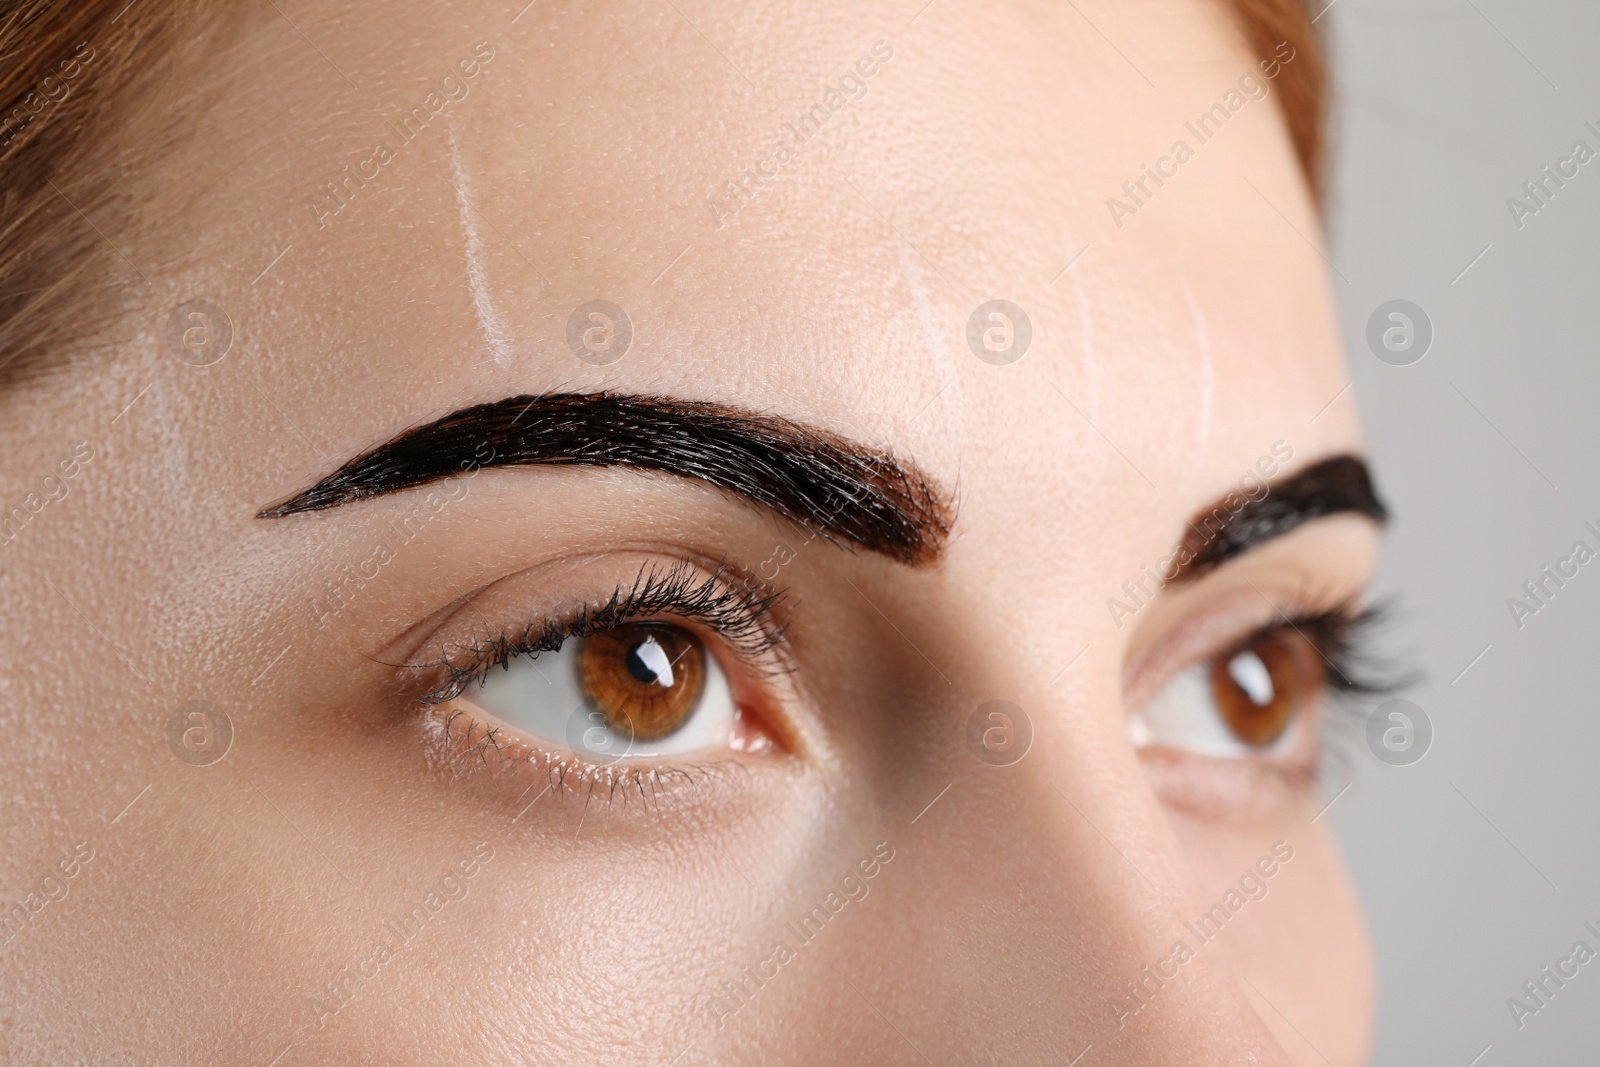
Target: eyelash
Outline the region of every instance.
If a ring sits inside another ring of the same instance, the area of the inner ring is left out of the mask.
[[[423,707],[447,704],[483,682],[494,668],[506,669],[518,658],[559,650],[567,639],[601,633],[631,619],[666,616],[695,623],[717,637],[748,674],[789,671],[787,632],[790,619],[785,593],[723,562],[709,572],[686,563],[643,566],[631,583],[619,583],[605,602],[586,605],[563,617],[546,617],[525,625],[519,632],[498,634],[447,650],[434,662],[413,666],[439,681],[418,700]],[[1320,717],[1320,766],[1306,768],[1306,784],[1332,771],[1322,762],[1349,763],[1366,699],[1394,692],[1415,681],[1372,652],[1373,641],[1390,616],[1387,605],[1359,608],[1348,601],[1320,611],[1302,611],[1261,626],[1227,648],[1236,651],[1271,637],[1298,636],[1313,648],[1323,661],[1326,710]],[[701,774],[724,773],[715,767],[593,768],[564,756],[533,752],[525,760],[545,766],[553,786],[588,797],[599,791],[609,802],[631,789],[648,798],[669,780],[695,781]],[[449,715],[441,736],[467,754],[503,751],[498,731],[457,710]]]
[[[1348,601],[1320,611],[1304,611],[1259,628],[1223,654],[1230,655],[1264,639],[1297,634],[1317,652],[1324,665],[1323,694],[1327,704],[1318,724],[1321,756],[1312,778],[1328,777],[1334,763],[1349,770],[1355,754],[1356,736],[1362,727],[1365,708],[1373,699],[1388,696],[1415,683],[1415,677],[1398,669],[1395,663],[1373,651],[1378,636],[1391,620],[1392,605],[1381,604],[1358,608]]]
[[[499,634],[445,654],[439,661],[422,666],[442,674],[443,680],[419,699],[423,705],[444,704],[461,696],[473,686],[482,683],[494,668],[506,669],[515,659],[558,651],[567,639],[601,633],[631,619],[669,615],[699,624],[716,635],[747,667],[778,663],[775,669],[789,669],[782,656],[786,648],[787,617],[784,592],[733,570],[724,561],[708,574],[682,562],[665,568],[646,564],[630,585],[619,584],[605,603],[585,606],[564,618],[548,617],[526,625],[518,634]]]
[[[1351,604],[1341,604],[1319,612],[1303,612],[1260,628],[1234,648],[1237,652],[1259,640],[1298,633],[1319,653],[1327,668],[1326,677],[1330,695],[1336,699],[1385,695],[1403,687],[1405,681],[1393,673],[1392,668],[1373,653],[1372,646],[1377,633],[1387,621],[1389,610],[1382,605],[1358,609]]]

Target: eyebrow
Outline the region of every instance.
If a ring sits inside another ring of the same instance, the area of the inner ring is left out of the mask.
[[[1388,510],[1377,495],[1367,465],[1355,455],[1343,454],[1324,459],[1283,480],[1261,483],[1263,494],[1232,492],[1201,509],[1191,519],[1172,556],[1179,561],[1175,577],[1167,581],[1180,582],[1196,579],[1227,561],[1315,519],[1346,513],[1365,515],[1381,525],[1387,522]]]
[[[620,467],[699,480],[775,513],[834,542],[859,546],[916,567],[935,561],[943,550],[952,524],[952,505],[931,479],[913,465],[835,435],[782,418],[699,401],[599,392],[522,395],[468,407],[407,431],[348,461],[307,489],[259,511],[257,518],[277,518],[336,507],[488,467],[531,466]]]

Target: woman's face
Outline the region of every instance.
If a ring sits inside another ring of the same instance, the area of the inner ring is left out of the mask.
[[[698,3],[386,3],[381,10],[319,0],[253,12],[235,49],[177,74],[199,85],[182,138],[152,164],[138,228],[112,236],[131,265],[125,343],[12,393],[4,434],[4,667],[3,978],[13,1055],[199,1063],[922,1063],[1359,1063],[1368,1040],[1370,975],[1361,923],[1321,809],[1346,782],[1316,777],[1333,609],[1360,597],[1377,534],[1337,457],[1359,451],[1313,212],[1262,63],[1249,57],[1221,6],[1199,0],[1123,4],[782,2],[737,10]],[[394,445],[299,503],[264,516],[355,458]]]

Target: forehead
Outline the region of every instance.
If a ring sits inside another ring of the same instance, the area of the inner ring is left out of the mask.
[[[653,391],[773,411],[910,454],[953,481],[960,456],[989,447],[1022,461],[1104,450],[1104,437],[1156,467],[1243,469],[1274,439],[1289,437],[1303,454],[1341,445],[1353,431],[1342,405],[1312,426],[1306,421],[1342,387],[1311,211],[1273,100],[1248,95],[1268,83],[1210,0],[1108,5],[934,3],[920,13],[896,5],[786,2],[735,8],[673,4],[387,4],[381,22],[331,0],[264,18],[242,46],[219,100],[167,165],[223,174],[180,213],[175,233],[200,252],[187,287],[215,294],[238,322],[239,354],[267,370],[284,413],[337,399],[349,417],[306,430],[320,453],[341,458],[425,417],[481,400],[544,389]],[[985,328],[1018,331],[1025,316],[1028,351],[1010,366],[980,358]],[[1194,122],[1219,105],[1227,125],[1219,132]],[[187,196],[194,183],[171,181],[169,197]],[[1004,321],[978,310],[999,299]]]

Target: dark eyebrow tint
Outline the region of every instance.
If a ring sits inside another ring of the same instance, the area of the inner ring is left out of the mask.
[[[860,546],[916,566],[936,560],[951,530],[951,507],[927,476],[890,456],[779,417],[743,412],[705,402],[599,392],[516,396],[463,409],[408,431],[351,460],[309,488],[260,512],[258,518],[274,518],[318,510],[406,489],[482,467],[554,465],[630,468],[701,480],[775,512],[834,541]]]
[[[1181,562],[1174,581],[1194,579],[1224,562],[1315,519],[1341,513],[1364,514],[1380,524],[1387,522],[1388,511],[1375,492],[1368,468],[1362,460],[1352,455],[1339,455],[1320,461],[1283,480],[1264,484],[1264,493],[1256,498],[1233,492],[1201,510],[1190,520],[1177,554]]]

